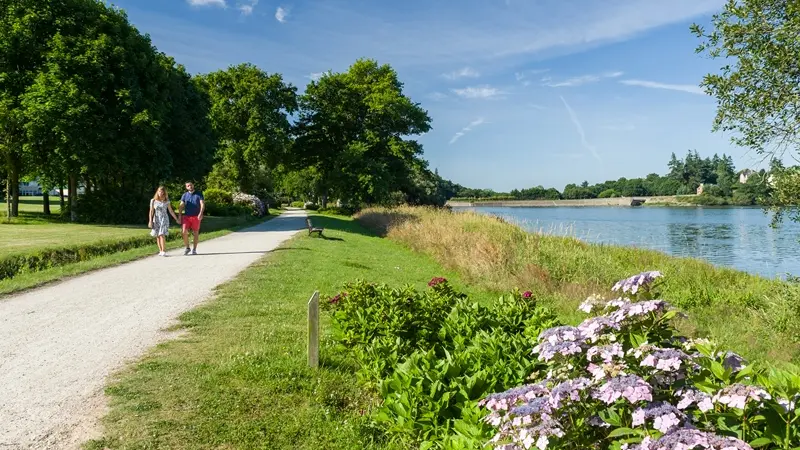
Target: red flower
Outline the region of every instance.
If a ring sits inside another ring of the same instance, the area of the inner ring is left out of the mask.
[[[442,283],[446,283],[448,281],[444,278],[440,277],[433,277],[428,284],[429,287],[434,287]]]
[[[525,291],[522,295],[522,297],[526,299],[530,299],[532,296],[532,292],[530,291]]]

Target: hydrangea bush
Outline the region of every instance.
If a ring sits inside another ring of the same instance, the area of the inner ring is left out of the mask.
[[[796,406],[800,390],[800,378],[793,372],[756,370],[733,352],[721,352],[708,340],[686,338],[677,334],[673,321],[678,312],[666,302],[657,298],[657,282],[661,277],[660,272],[644,272],[616,283],[611,290],[619,296],[608,300],[594,295],[580,305],[579,310],[593,315],[577,326],[561,326],[542,331],[532,357],[547,365],[546,374],[535,382],[485,397],[479,404],[490,412],[484,419],[497,430],[488,446],[504,450],[531,449],[599,449],[630,450],[703,449],[736,450],[756,448],[800,449],[800,411]]]
[[[262,217],[266,215],[266,208],[264,204],[257,196],[238,192],[233,195],[233,200],[234,204],[239,205],[244,205],[249,206],[252,210],[252,214],[257,217]]]

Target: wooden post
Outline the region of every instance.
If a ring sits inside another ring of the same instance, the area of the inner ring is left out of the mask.
[[[315,291],[308,303],[308,365],[312,368],[317,368],[319,364],[319,291]]]

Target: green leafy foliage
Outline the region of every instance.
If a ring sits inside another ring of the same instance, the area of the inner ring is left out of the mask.
[[[517,292],[500,298],[489,306],[473,303],[452,288],[444,279],[434,278],[428,291],[419,292],[410,287],[397,288],[360,282],[347,285],[344,292],[332,298],[327,305],[332,312],[336,341],[351,353],[360,365],[359,377],[365,384],[374,385],[383,402],[372,415],[375,425],[397,443],[425,448],[475,449],[487,438],[490,428],[480,420],[477,401],[490,392],[520,383],[539,367],[538,363],[525,357],[539,332],[557,323],[552,313],[537,306],[534,300]]]

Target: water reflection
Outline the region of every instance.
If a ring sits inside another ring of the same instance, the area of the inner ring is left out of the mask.
[[[589,207],[565,208],[473,208],[478,212],[499,215],[532,231],[573,236],[587,241],[654,249],[678,256],[700,258],[717,265],[730,267],[770,277],[781,276],[787,273],[800,274],[800,244],[796,241],[800,228],[797,223],[787,222],[778,230],[769,227],[769,218],[758,208],[632,208]]]

